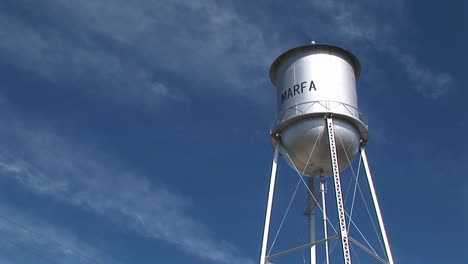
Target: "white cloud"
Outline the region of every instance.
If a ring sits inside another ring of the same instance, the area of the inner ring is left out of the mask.
[[[167,87],[167,86],[161,83],[157,82],[152,82],[154,83],[148,83],[147,89],[145,91],[148,93],[145,95],[143,95],[143,97],[150,101],[148,103],[151,105],[152,103],[151,101],[156,101],[163,99],[167,99],[178,102],[189,102],[191,101],[189,97],[180,92],[176,89]]]
[[[262,33],[258,28],[247,22],[233,10],[225,7],[214,1],[127,1],[119,0],[115,1],[101,0],[80,2],[74,1],[46,1],[35,2],[33,9],[25,1],[17,1],[8,8],[21,9],[22,15],[0,8],[0,57],[19,68],[60,84],[61,88],[90,89],[99,89],[99,93],[112,96],[124,102],[136,102],[147,101],[156,104],[162,102],[157,100],[145,100],[152,92],[156,98],[166,95],[165,99],[187,102],[187,91],[191,89],[224,89],[223,91],[236,94],[245,92],[245,68],[263,70],[270,62],[265,54],[265,44]],[[169,86],[172,93],[154,93],[154,82]],[[168,80],[178,79],[191,84],[183,87],[170,85]],[[41,18],[36,21],[30,18],[37,14],[41,14]]]
[[[70,142],[59,136],[51,129],[38,123],[22,121],[3,104],[1,117],[5,122],[0,128],[0,171],[3,177],[8,177],[18,182],[35,194],[47,196],[67,204],[92,211],[125,228],[132,230],[143,236],[164,241],[173,245],[180,250],[205,260],[217,263],[251,263],[251,261],[242,257],[235,246],[214,236],[204,224],[190,216],[191,205],[190,201],[161,185],[153,183],[146,177],[127,169],[114,159],[87,146]]]
[[[423,64],[413,55],[403,52],[398,46],[397,35],[398,21],[403,19],[404,9],[404,1],[361,1],[345,2],[334,0],[314,0],[312,5],[325,14],[329,14],[334,25],[340,36],[349,41],[357,41],[371,43],[376,50],[383,52],[390,56],[400,65],[403,72],[413,83],[413,87],[422,95],[429,98],[436,99],[446,93],[452,85],[453,81],[453,77],[448,73],[431,69]]]
[[[265,70],[278,53],[276,48],[282,45],[265,39],[266,29],[250,22],[233,8],[212,0],[198,1],[151,1],[147,0],[131,1],[118,1],[101,0],[81,2],[73,1],[53,1],[47,0],[36,3],[33,10],[26,1],[18,1],[10,7],[21,6],[23,17],[0,7],[0,56],[22,69],[59,83],[61,88],[91,89],[125,103],[146,103],[152,105],[161,105],[162,98],[182,102],[189,102],[189,95],[193,89],[215,89],[230,93],[252,95],[252,91],[265,85]],[[309,7],[326,18],[319,21],[324,24],[331,23],[336,30],[324,33],[332,39],[370,43],[377,49],[394,58],[419,92],[423,95],[432,98],[439,97],[448,91],[453,82],[451,74],[431,69],[426,66],[416,57],[400,50],[397,41],[397,29],[405,11],[405,1],[371,1],[367,0],[348,2],[333,0],[314,0]],[[154,93],[154,83],[160,83],[170,88],[171,93]],[[191,84],[183,86],[169,84],[174,79]],[[314,28],[306,28],[309,33],[320,30],[320,26],[313,22]],[[37,13],[41,15],[41,20],[30,19]]]
[[[9,207],[4,204],[0,204],[0,232],[2,247],[0,254],[0,258],[9,260],[9,263],[15,262],[16,263],[55,263],[59,261],[65,261],[68,263],[101,263],[105,260],[111,262],[110,257],[101,255],[98,250],[86,244],[86,242],[77,238],[71,233],[66,230],[60,229],[42,221],[38,218],[24,212],[20,212]]]
[[[451,75],[444,73],[440,73],[432,71],[426,68],[419,64],[413,56],[405,54],[400,53],[395,48],[392,53],[398,60],[401,64],[404,71],[407,75],[409,79],[413,81],[418,92],[427,97],[431,98],[436,99],[448,91],[453,81]]]

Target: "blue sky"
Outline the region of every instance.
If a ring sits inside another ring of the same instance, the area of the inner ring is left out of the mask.
[[[259,256],[272,153],[268,132],[275,112],[274,90],[267,76],[271,62],[285,50],[312,41],[335,44],[353,51],[364,66],[358,84],[359,106],[368,119],[370,138],[367,150],[395,258],[398,263],[467,263],[468,182],[464,165],[468,159],[466,87],[468,83],[465,70],[468,59],[467,4],[459,1],[303,1],[287,2],[283,1],[137,0],[52,1],[0,0],[0,263],[256,263]],[[276,218],[281,216],[297,178],[282,160],[280,170]],[[295,244],[295,233],[301,236],[305,229],[292,223],[305,220],[299,215],[304,206],[303,196],[298,198],[297,213],[289,216],[290,232],[279,238],[286,243]]]

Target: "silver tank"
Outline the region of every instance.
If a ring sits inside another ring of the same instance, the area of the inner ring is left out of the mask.
[[[362,142],[366,142],[368,137],[367,126],[362,119],[357,107],[356,81],[360,73],[360,64],[357,58],[349,51],[332,45],[322,44],[312,44],[294,48],[285,52],[274,61],[270,69],[270,78],[277,91],[277,114],[274,120],[271,132],[273,140],[281,140],[281,153],[292,166],[309,176],[326,176],[332,174],[325,116],[329,115],[333,117],[339,166],[340,170],[345,169],[356,155]]]

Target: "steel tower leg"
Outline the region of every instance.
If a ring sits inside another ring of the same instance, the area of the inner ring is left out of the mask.
[[[344,206],[341,187],[339,166],[338,165],[338,159],[337,155],[335,139],[333,121],[331,116],[327,116],[327,121],[328,135],[332,166],[337,207],[339,220],[341,241],[343,252],[344,264],[351,264],[351,260],[348,235],[346,224]]]
[[[379,224],[380,229],[384,243],[386,253],[389,263],[390,264],[394,264],[393,258],[388,240],[387,234],[386,231],[381,213],[380,207],[378,202],[373,181],[369,167],[367,158],[365,150],[363,146],[361,148],[361,155],[365,170],[369,187],[370,189],[375,209]]]
[[[327,220],[326,202],[325,197],[325,191],[326,193],[325,186],[325,180],[324,176],[321,176],[320,179],[320,187],[322,203],[323,219],[324,235],[324,239],[327,239],[328,239]],[[325,243],[326,264],[329,264],[329,254],[328,241],[326,240]]]
[[[309,189],[311,193],[309,193],[308,209],[306,213],[307,216],[308,214],[309,226],[309,231],[310,243],[312,243],[316,242],[315,228],[315,205],[316,201],[312,195],[313,194],[315,189],[314,184],[314,179],[313,177],[309,177],[308,184]],[[310,264],[316,264],[316,245],[312,245],[310,248]]]
[[[278,141],[275,145],[275,150],[273,159],[272,164],[271,176],[270,181],[269,191],[265,218],[263,238],[262,245],[260,260],[260,264],[265,264],[266,258],[268,238],[272,206],[274,190],[275,186],[277,166],[279,147],[279,143]]]

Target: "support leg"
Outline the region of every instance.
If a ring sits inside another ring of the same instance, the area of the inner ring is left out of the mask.
[[[308,207],[307,213],[306,213],[309,219],[309,233],[310,243],[314,243],[316,241],[315,230],[315,205],[316,201],[315,200],[311,193],[315,193],[314,192],[315,189],[314,184],[314,179],[313,177],[309,177],[308,184],[309,189],[311,192],[310,194],[309,192],[308,205],[309,209]],[[316,245],[312,245],[310,248],[310,264],[316,264]]]
[[[324,239],[328,239],[327,220],[326,202],[325,197],[325,191],[326,193],[325,186],[325,180],[324,176],[321,176],[320,179],[320,188],[322,204],[323,218],[324,238]],[[326,264],[330,264],[329,258],[329,254],[328,241],[325,241],[325,250]]]
[[[344,206],[341,187],[340,173],[338,165],[338,160],[335,141],[334,129],[333,122],[331,116],[327,116],[327,121],[328,135],[332,166],[335,190],[336,200],[338,212],[339,223],[342,248],[343,250],[344,264],[351,264],[351,260],[348,235],[346,224]]]
[[[264,225],[264,229],[262,245],[260,260],[260,264],[265,264],[266,258],[268,239],[270,222],[273,197],[275,185],[277,167],[279,147],[279,142],[277,142],[275,146],[275,150],[272,164],[272,168],[270,181],[269,192],[266,211],[265,221]]]
[[[389,244],[388,239],[381,212],[374,186],[373,181],[369,167],[367,158],[366,153],[363,146],[362,148],[361,146],[361,155],[366,174],[368,183],[371,193],[375,209],[379,224],[380,229],[384,243],[385,249],[389,264],[394,264],[393,258]]]

